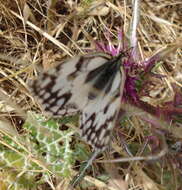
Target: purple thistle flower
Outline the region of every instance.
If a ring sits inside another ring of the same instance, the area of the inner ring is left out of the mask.
[[[137,81],[139,81],[143,73],[149,73],[153,67],[160,56],[159,55],[149,58],[142,62],[136,61],[137,60],[138,60],[138,53],[136,52],[131,48],[129,49],[124,37],[122,30],[118,30],[118,43],[117,45],[113,45],[111,41],[111,34],[108,32],[104,33],[104,35],[107,41],[107,45],[106,43],[96,42],[96,47],[97,49],[113,56],[117,56],[123,52],[126,56],[122,63],[125,71],[126,77],[125,85],[122,100],[138,106],[142,105],[142,106],[146,104],[140,104],[139,96],[137,92]],[[158,75],[155,76],[158,77]],[[133,57],[136,56],[137,56],[137,57]]]
[[[118,33],[118,42],[117,46],[114,46],[111,41],[111,34],[109,32],[105,32],[104,35],[107,41],[107,44],[99,42],[96,42],[96,49],[97,49],[113,56],[117,56],[118,55],[123,51],[124,51],[123,42],[123,34],[120,30]]]
[[[132,57],[131,53],[132,54],[131,50],[127,49],[128,47],[124,42],[124,37],[123,32],[118,30],[118,42],[117,46],[114,46],[111,42],[111,36],[109,32],[104,33],[105,38],[107,39],[108,44],[105,44],[100,42],[96,42],[96,47],[97,49],[113,56],[117,56],[122,53],[126,54],[127,58],[124,59],[123,64],[124,69],[126,74],[126,78],[124,90],[123,99],[125,101],[127,101],[128,98],[132,99],[135,102],[137,102],[138,98],[136,87],[136,82],[138,79],[137,75],[135,74],[138,67],[138,64],[133,61]]]
[[[155,54],[151,57],[146,59],[143,61],[135,61],[138,60],[138,52],[136,52],[136,48],[132,49],[131,47],[129,50],[129,43],[126,43],[123,32],[122,30],[118,30],[118,43],[117,45],[113,45],[111,41],[112,36],[111,33],[107,32],[104,33],[105,39],[107,40],[107,44],[105,43],[100,42],[96,42],[96,49],[103,52],[111,55],[112,56],[117,56],[122,53],[124,53],[126,57],[122,60],[123,62],[122,63],[125,71],[126,77],[126,78],[122,100],[140,108],[141,109],[155,116],[160,117],[162,116],[165,120],[170,121],[173,119],[176,114],[182,114],[182,108],[176,107],[182,100],[182,94],[178,93],[176,93],[175,97],[173,102],[168,103],[168,106],[165,106],[165,108],[157,107],[152,106],[145,102],[141,101],[138,92],[137,82],[140,81],[144,84],[148,82],[148,81],[141,80],[142,75],[151,75],[156,77],[157,78],[161,78],[165,76],[158,75],[154,75],[151,71],[154,66],[155,66],[156,62],[160,60],[171,52],[177,49],[179,45],[174,44],[162,49]]]

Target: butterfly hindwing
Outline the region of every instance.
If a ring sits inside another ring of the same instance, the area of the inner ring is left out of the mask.
[[[105,101],[104,103],[102,99],[98,100],[92,104],[88,104],[84,109],[80,119],[80,122],[81,134],[85,141],[92,145],[95,149],[104,150],[108,144],[110,139],[110,134],[115,122],[119,111],[120,105],[120,98],[119,96],[112,99],[106,100]],[[99,108],[96,111],[95,108]]]

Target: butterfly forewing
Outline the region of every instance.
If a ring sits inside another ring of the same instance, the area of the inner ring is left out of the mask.
[[[59,116],[69,114],[76,111],[81,111],[80,123],[81,131],[83,138],[95,148],[103,151],[109,141],[110,133],[116,119],[120,106],[120,90],[122,91],[121,87],[124,83],[124,74],[120,71],[121,59],[111,59],[109,55],[96,53],[97,54],[88,54],[84,56],[76,56],[51,70],[43,73],[34,81],[30,85],[32,93],[36,96],[43,107],[45,111],[55,116]]]
[[[104,64],[109,58],[101,54],[94,55],[76,56],[69,60],[61,64],[47,72],[43,72],[38,78],[30,83],[30,87],[32,94],[36,97],[43,107],[45,111],[49,114],[56,116],[64,115],[69,114],[78,110],[81,110],[87,102],[89,86],[84,84],[85,79],[88,73],[91,70]]]

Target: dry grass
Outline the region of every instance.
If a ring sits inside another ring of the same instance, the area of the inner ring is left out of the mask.
[[[40,71],[49,69],[56,62],[75,55],[95,49],[93,41],[103,41],[104,37],[103,33],[107,30],[113,33],[116,37],[112,39],[114,44],[117,44],[117,28],[123,28],[125,34],[127,34],[131,18],[131,1],[122,1],[118,0],[105,3],[101,1],[92,1],[87,0],[79,2],[70,0],[69,1],[59,0],[52,1],[38,0],[0,0],[0,16],[1,20],[0,27],[0,119],[1,124],[0,128],[14,135],[19,135],[23,133],[22,124],[26,120],[27,111],[32,110],[41,113],[40,108],[36,103],[30,93],[27,85],[28,81],[37,76]],[[182,147],[179,152],[174,153],[170,152],[160,160],[152,162],[133,162],[112,164],[111,169],[107,164],[93,163],[93,169],[85,179],[96,186],[83,185],[81,189],[133,189],[150,190],[172,189],[176,190],[181,188],[182,184],[180,180],[182,172],[182,163],[180,160],[182,151]],[[140,51],[143,59],[150,56],[159,49],[167,44],[172,43],[181,36],[182,28],[182,4],[180,0],[162,0],[148,1],[146,0],[141,2],[141,18],[138,30],[138,36]],[[174,95],[172,84],[175,83],[180,90],[182,86],[182,56],[179,48],[178,51],[167,57],[159,67],[154,71],[167,77],[161,79],[153,77],[149,78],[151,84],[146,87],[150,96],[146,95],[141,95],[141,99],[154,106],[161,105],[173,99]],[[113,144],[109,159],[124,156],[128,156],[122,148],[122,140],[129,145],[131,151],[138,155],[141,154],[145,141],[145,136],[154,134],[149,124],[136,117],[132,117],[122,123],[124,127],[115,129],[115,139]],[[171,135],[166,133],[166,140],[171,144],[182,143],[182,131],[180,122],[172,124],[178,127],[176,132]],[[52,189],[64,189],[69,180],[53,178]],[[3,184],[3,180],[7,174],[2,170],[0,177],[0,189],[8,188]],[[46,183],[37,187],[38,190],[51,189],[51,185]],[[105,176],[109,177],[109,180],[103,180]],[[18,171],[19,174],[24,171]]]

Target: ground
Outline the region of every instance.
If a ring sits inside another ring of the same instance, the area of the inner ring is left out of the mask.
[[[83,142],[78,134],[78,115],[70,117],[65,117],[55,120],[45,117],[44,111],[30,91],[29,82],[38,77],[40,72],[48,70],[58,63],[76,55],[98,51],[98,43],[109,45],[109,40],[116,48],[118,44],[118,34],[121,30],[128,48],[129,28],[131,23],[132,9],[131,1],[112,0],[108,1],[98,1],[90,0],[84,1],[46,0],[7,0],[0,2],[0,123],[0,147],[1,151],[0,168],[0,189],[44,189],[66,189],[71,180],[78,170],[83,161],[87,160],[92,149],[87,143]],[[145,83],[137,85],[137,93],[140,100],[150,107],[149,115],[154,113],[154,117],[165,123],[155,131],[156,125],[137,115],[127,116],[119,122],[113,131],[111,148],[96,158],[97,160],[114,159],[128,157],[130,153],[136,156],[143,156],[158,155],[168,147],[167,153],[158,159],[143,161],[111,163],[102,163],[94,162],[91,168],[87,171],[85,179],[76,189],[122,189],[159,190],[163,189],[172,190],[181,190],[182,184],[181,178],[182,172],[182,120],[181,116],[182,86],[182,62],[181,49],[178,48],[170,54],[164,56],[162,60],[157,62],[151,73],[146,76]],[[140,10],[140,19],[137,31],[138,44],[141,62],[155,54],[160,49],[166,46],[180,41],[182,29],[182,1],[170,0],[141,1]]]

